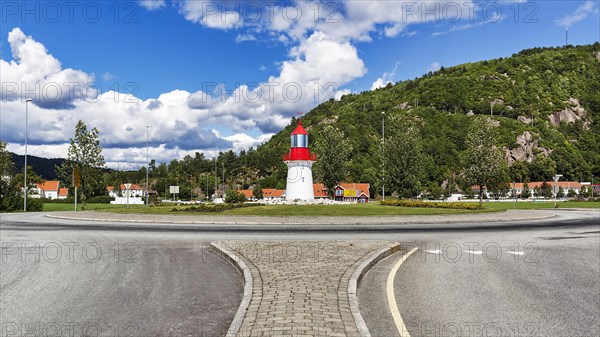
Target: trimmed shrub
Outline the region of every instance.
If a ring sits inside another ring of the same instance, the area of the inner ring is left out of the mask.
[[[427,202],[412,200],[388,200],[380,202],[382,205],[393,206],[406,207],[429,208],[434,208],[457,209],[474,210],[483,209],[483,207],[478,204],[471,203],[457,202]]]
[[[110,203],[113,199],[112,197],[108,196],[95,196],[86,200],[86,203],[93,204],[91,203],[102,204],[110,204]]]

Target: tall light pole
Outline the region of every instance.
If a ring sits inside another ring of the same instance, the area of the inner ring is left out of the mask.
[[[32,101],[32,99],[26,99],[25,103],[26,107],[25,129],[25,145],[24,166],[24,185],[23,189],[24,193],[24,210],[26,213],[27,209],[27,196],[28,192],[27,177],[27,160],[28,138],[28,103]]]
[[[146,128],[146,179],[146,207],[150,206],[149,205],[149,149],[149,130],[152,126],[147,125]]]
[[[223,185],[222,198],[224,198],[225,192],[225,184],[224,171],[225,173],[224,168],[224,162],[222,162],[222,175]]]
[[[215,164],[214,179],[214,197],[216,200],[217,196],[218,178],[217,173],[217,159],[216,155],[214,159]]]
[[[381,111],[382,117],[382,200],[385,201],[385,111]]]

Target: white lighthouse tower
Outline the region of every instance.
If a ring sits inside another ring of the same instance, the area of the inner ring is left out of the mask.
[[[314,196],[312,172],[312,166],[316,159],[316,155],[310,152],[308,146],[308,134],[302,125],[300,119],[296,128],[291,135],[291,148],[289,153],[284,156],[284,160],[288,167],[287,185],[286,192],[286,200],[292,201],[295,200],[314,200]]]

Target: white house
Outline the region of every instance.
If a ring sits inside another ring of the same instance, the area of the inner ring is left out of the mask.
[[[58,199],[60,187],[58,186],[60,185],[59,181],[46,181],[42,183],[35,183],[36,187],[33,188],[31,197],[35,198],[39,198]]]

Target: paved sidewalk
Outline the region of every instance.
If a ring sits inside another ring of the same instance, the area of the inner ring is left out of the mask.
[[[48,217],[61,219],[112,222],[151,223],[196,224],[220,224],[235,225],[239,224],[260,225],[279,225],[283,224],[304,225],[371,225],[394,224],[430,224],[487,222],[533,220],[550,218],[555,215],[555,211],[541,210],[518,210],[514,211],[462,214],[423,215],[385,216],[297,216],[244,216],[209,214],[199,214],[189,215],[116,213],[95,211],[61,212],[47,212]]]
[[[349,302],[348,287],[352,275],[357,268],[376,252],[390,246],[393,242],[375,241],[283,241],[259,242],[237,241],[221,241],[214,244],[221,249],[231,251],[247,265],[252,276],[252,294],[249,304],[241,322],[235,329],[239,329],[236,336],[241,337],[269,336],[360,336]]]

